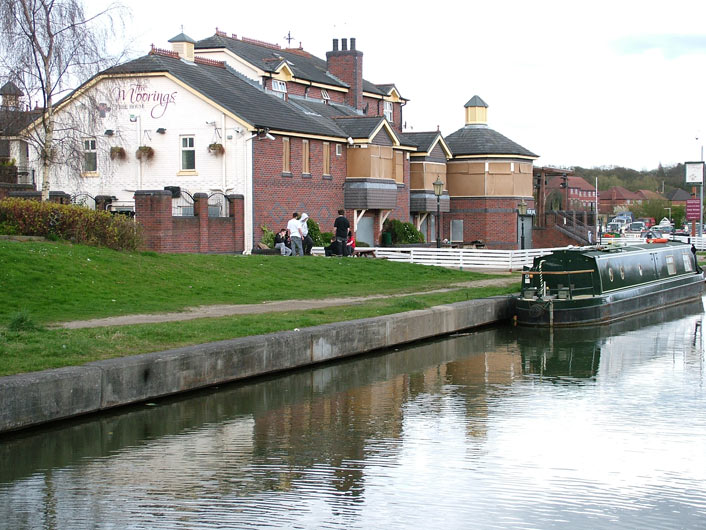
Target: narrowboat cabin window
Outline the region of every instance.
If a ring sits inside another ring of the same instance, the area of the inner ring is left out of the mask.
[[[665,260],[667,265],[667,270],[669,275],[673,275],[676,274],[676,268],[674,260],[674,258],[672,255],[668,255]]]
[[[610,267],[608,268],[609,278],[611,282],[612,282],[614,278],[613,273],[612,267]]]
[[[624,268],[621,264],[620,268],[620,272],[621,280],[624,280],[625,278]]]
[[[643,274],[643,272],[641,264],[638,264],[638,271],[640,276],[644,275]]]
[[[686,272],[689,272],[693,270],[692,267],[690,256],[686,253],[682,253],[683,262],[684,264],[684,268]]]

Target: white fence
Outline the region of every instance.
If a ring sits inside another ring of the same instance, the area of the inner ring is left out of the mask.
[[[555,250],[578,247],[562,247],[518,250],[462,249],[444,248],[438,249],[433,247],[421,248],[371,247],[375,254],[376,258],[392,261],[453,268],[462,270],[517,271],[522,270],[524,266],[531,266],[535,257],[548,254]],[[605,246],[620,246],[645,242],[642,238],[604,238],[601,244]],[[690,238],[698,249],[703,250],[706,245],[706,237],[702,238]],[[323,255],[323,247],[315,247],[311,253],[318,255]],[[677,236],[673,240],[681,240],[686,243],[688,238]]]

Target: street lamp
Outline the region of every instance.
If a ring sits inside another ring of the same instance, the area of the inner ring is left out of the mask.
[[[668,210],[668,214],[669,216],[668,218],[671,224],[672,221],[672,208],[670,207],[665,207],[664,209]]]
[[[437,226],[437,248],[441,248],[440,225],[441,225],[440,216],[440,197],[442,196],[444,183],[443,183],[438,175],[435,182],[433,182],[434,195],[436,196],[437,202],[437,216],[436,220]]]
[[[520,240],[521,244],[521,249],[524,250],[525,248],[525,244],[524,221],[524,217],[527,212],[527,204],[523,198],[521,203],[518,204],[518,209],[520,224],[521,232],[521,236]]]

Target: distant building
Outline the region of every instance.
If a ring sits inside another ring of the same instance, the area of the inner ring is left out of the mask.
[[[632,192],[621,186],[616,186],[604,191],[600,192],[599,201],[599,207],[600,213],[610,216],[621,211],[630,210],[633,205],[642,203],[643,198],[642,194]]]
[[[665,194],[666,198],[672,206],[686,206],[686,201],[692,198],[690,193],[680,188],[676,188]]]
[[[554,209],[572,211],[594,211],[596,202],[596,190],[594,185],[590,184],[581,177],[568,175],[566,177],[557,175],[549,178],[546,188],[550,206],[554,206]]]
[[[641,196],[642,200],[667,200],[664,196],[657,192],[650,190],[638,190],[636,193]]]

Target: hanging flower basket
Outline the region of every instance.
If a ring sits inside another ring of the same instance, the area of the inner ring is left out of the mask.
[[[113,146],[110,150],[110,156],[111,160],[115,160],[116,159],[120,160],[124,160],[128,157],[124,148],[119,146]]]
[[[219,143],[213,143],[208,146],[209,153],[210,152],[217,155],[222,155],[225,153],[225,149],[223,145]]]
[[[150,146],[139,146],[135,154],[136,158],[140,160],[151,160],[154,155],[154,149]]]

